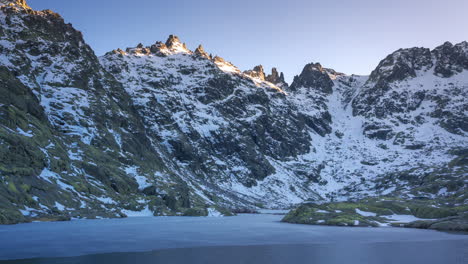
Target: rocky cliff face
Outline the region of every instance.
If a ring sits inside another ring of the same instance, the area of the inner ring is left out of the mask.
[[[323,68],[319,63],[310,63],[312,64],[307,64],[304,68],[302,72],[299,76],[295,76],[293,82],[289,88],[292,92],[303,87],[311,89],[315,89],[316,91],[329,94],[333,92],[332,88],[334,85],[328,73],[327,69]]]
[[[287,89],[288,85],[285,79],[283,72],[279,73],[278,72],[276,68],[272,68],[272,70],[271,74],[266,76],[264,80],[274,84],[279,87],[283,89]]]
[[[1,144],[0,167],[0,198],[2,203],[0,222],[5,223],[20,221],[27,218],[86,217],[104,216],[109,217],[124,216],[123,210],[140,210],[149,206],[163,214],[177,211],[181,207],[190,207],[190,203],[196,203],[197,195],[191,196],[187,183],[167,167],[170,163],[164,162],[164,153],[158,153],[156,145],[148,136],[142,120],[122,85],[103,69],[90,47],[84,43],[81,33],[75,30],[58,15],[50,11],[33,11],[22,2],[11,2],[1,7],[0,57],[2,64],[2,90],[0,140]],[[158,194],[149,196],[145,193]]]
[[[192,51],[173,52],[162,58],[155,53],[147,54],[143,53],[137,48],[129,48],[126,53],[111,52],[101,58],[101,62],[105,67],[119,82],[123,83],[140,114],[144,119],[152,138],[164,144],[166,150],[185,171],[218,187],[235,196],[257,203],[270,202],[280,197],[279,205],[300,200],[315,195],[313,191],[302,186],[307,177],[284,176],[276,167],[277,163],[306,152],[310,149],[310,136],[307,130],[306,118],[287,99],[287,94],[274,84],[264,81],[265,77],[262,66],[257,67],[253,71],[242,73],[229,63],[218,57],[212,59],[201,55],[200,49],[192,55]]]
[[[467,139],[468,43],[453,45],[448,42],[433,50],[421,48],[401,49],[385,58],[369,76],[344,75],[317,63],[308,64],[289,87],[275,67],[268,76],[260,65],[245,73],[219,56],[211,56],[200,46],[193,52],[175,36],[149,46],[140,44],[133,48],[117,49],[97,58],[78,32],[52,11],[33,11],[22,1],[4,1],[0,2],[0,165],[0,223],[12,223],[37,219],[55,219],[75,217],[117,217],[145,213],[158,215],[191,214],[208,214],[207,208],[284,207],[307,200],[337,200],[390,194],[405,197],[423,196],[428,197],[449,196],[466,203]]]

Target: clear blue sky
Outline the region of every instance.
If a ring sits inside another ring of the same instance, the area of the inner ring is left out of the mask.
[[[98,56],[113,49],[135,46],[140,42],[146,45],[151,44],[158,40],[165,41],[169,34],[176,34],[193,50],[200,42],[208,52],[218,55],[233,63],[243,70],[249,69],[258,64],[263,64],[268,72],[273,65],[285,73],[287,80],[291,81],[292,77],[300,72],[305,64],[311,62],[319,62],[323,65],[345,73],[369,74],[383,57],[399,48],[422,46],[432,48],[446,41],[457,43],[468,39],[468,0],[336,0],[332,1],[298,0],[235,0],[229,1],[217,0],[46,0],[28,0],[28,4],[35,9],[51,9],[59,13],[78,30],[82,31],[88,44],[93,47]]]

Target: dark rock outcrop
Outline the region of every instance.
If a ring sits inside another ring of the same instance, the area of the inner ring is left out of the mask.
[[[158,143],[149,139],[141,118],[135,109],[128,95],[119,82],[103,68],[92,50],[84,41],[82,34],[64,21],[60,16],[50,11],[33,11],[21,6],[0,6],[0,10],[10,23],[2,23],[0,53],[7,63],[0,68],[0,91],[2,95],[0,102],[0,120],[0,218],[7,223],[64,217],[121,217],[123,208],[137,210],[143,206],[137,201],[144,196],[140,189],[151,182],[157,185],[159,189],[169,192],[175,185],[156,180],[155,176],[167,170],[164,154],[156,152]],[[175,208],[159,207],[157,214],[174,214],[181,209],[179,205]],[[141,44],[130,52],[149,54],[148,50]],[[196,204],[197,198],[188,192],[185,199],[191,199],[191,204]],[[179,176],[171,175],[165,179],[181,183]],[[108,54],[123,56],[126,52],[117,50]],[[152,197],[153,203],[161,201],[162,197]]]
[[[288,87],[288,85],[285,80],[283,72],[279,73],[278,72],[276,68],[272,68],[272,73],[269,75],[265,77],[265,80],[278,86],[279,87],[284,89]]]
[[[446,103],[468,92],[451,82],[445,82],[442,87],[435,91],[430,93],[421,88],[424,83],[410,83],[425,75],[435,75],[441,77],[442,81],[468,69],[468,43],[464,42],[454,45],[448,42],[432,50],[420,48],[401,49],[386,57],[371,74],[367,82],[360,93],[353,101],[353,114],[365,116],[369,118],[375,117],[379,119],[394,118],[405,123],[421,123],[421,116],[409,120],[407,113],[419,108],[424,101],[433,103],[435,106],[429,116],[439,118],[439,124],[451,133],[461,134],[468,129],[466,124],[468,120],[463,111],[468,108],[468,103],[460,101],[459,103],[450,105]],[[413,84],[414,88],[407,90],[393,89],[403,82],[409,86]],[[441,92],[443,88],[447,92]]]
[[[468,42],[465,41],[455,45],[449,42],[446,42],[432,51],[433,55],[437,62],[436,62],[434,71],[436,75],[448,78],[456,74],[468,69]]]
[[[333,82],[330,78],[326,70],[318,63],[310,63],[305,66],[301,74],[297,76],[295,76],[293,82],[289,88],[289,90],[294,91],[302,87],[307,88],[313,89],[324,93],[329,94],[333,92]]]
[[[316,64],[307,64],[288,89],[283,76],[275,69],[266,77],[262,65],[244,73],[221,57],[208,55],[201,46],[192,53],[176,36],[171,35],[165,43],[159,42],[147,47],[141,44],[125,50],[117,49],[97,58],[80,33],[53,11],[33,11],[22,1],[0,1],[0,55],[2,59],[0,72],[0,224],[46,219],[64,220],[73,217],[123,217],[127,214],[148,209],[155,215],[205,215],[225,207],[234,208],[285,207],[304,200],[329,200],[388,194],[403,197],[441,197],[454,206],[466,202],[466,133],[468,129],[466,63],[467,43],[445,44],[432,51],[421,48],[399,50],[382,61],[370,77],[343,74]],[[314,221],[324,220],[338,224],[375,225],[353,208],[346,208],[346,215],[333,214],[342,220],[324,219],[313,210]],[[453,216],[454,211],[423,206],[412,211],[415,216]],[[300,221],[311,221],[306,217]]]

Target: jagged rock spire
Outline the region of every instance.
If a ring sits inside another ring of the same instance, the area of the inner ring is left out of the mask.
[[[280,74],[280,80],[284,82],[285,83],[286,83],[285,80],[284,74],[282,71]]]
[[[271,74],[266,77],[266,80],[272,82],[273,82],[278,79],[279,79],[279,74],[276,68],[274,68],[276,67],[272,68],[272,70]]]
[[[162,50],[167,50],[167,45],[160,41],[157,41],[155,44],[151,45],[150,50],[151,52],[155,54],[159,54],[161,51]]]
[[[255,66],[252,70],[249,70],[244,72],[245,74],[250,76],[254,78],[259,78],[259,79],[264,81],[265,80],[265,76],[264,69],[262,65],[257,65],[259,66]]]
[[[181,43],[180,39],[176,36],[171,34],[166,41],[165,45],[169,48],[171,48],[178,43]]]
[[[200,44],[195,51],[194,54],[200,57],[205,57],[203,58],[211,59],[211,55],[210,55],[206,52],[201,44]]]
[[[0,6],[5,5],[10,5],[18,7],[26,8],[27,9],[32,9],[27,5],[26,0],[0,0]]]
[[[0,0],[0,3],[6,5],[11,3],[14,4],[27,5],[25,0]]]
[[[264,69],[262,65],[257,65],[259,66],[255,66],[253,70],[261,74],[263,74],[264,77],[265,73],[264,75]]]
[[[176,36],[171,34],[167,40],[165,44],[169,50],[170,50],[173,52],[180,52],[191,53],[191,51],[187,48],[186,44],[181,42],[179,38]]]
[[[272,68],[272,72],[271,74],[267,76],[264,71],[264,67],[261,65],[257,65],[259,66],[255,66],[252,70],[244,71],[244,74],[254,78],[257,78],[263,81],[267,81],[271,83],[276,85],[281,88],[285,88],[289,85],[285,82],[284,78],[284,74],[281,72],[280,74],[276,68]]]
[[[283,72],[279,73],[278,74],[277,68],[273,67],[272,70],[271,74],[265,77],[265,80],[279,86],[284,87],[282,86],[287,86],[287,84],[285,81]]]

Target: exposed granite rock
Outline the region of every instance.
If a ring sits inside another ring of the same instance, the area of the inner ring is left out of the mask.
[[[245,71],[244,74],[248,75],[254,78],[258,78],[260,80],[265,81],[265,75],[264,70],[262,65],[257,65],[259,66],[255,66],[252,70]]]
[[[7,5],[20,8],[27,9],[32,9],[27,5],[26,0],[0,0],[0,5]]]
[[[151,45],[150,50],[152,53],[160,55],[165,55],[165,54],[168,49],[168,48],[165,43],[158,41],[155,44]]]
[[[378,86],[383,88],[391,82],[404,80],[405,78],[416,77],[416,72],[420,70],[428,70],[433,66],[431,53],[430,49],[424,48],[412,48],[410,49],[401,49],[393,53],[380,62],[376,69],[371,74],[369,78],[369,82],[374,82]]]
[[[368,226],[372,227],[385,226],[428,228],[442,230],[447,230],[466,231],[467,225],[467,216],[466,207],[450,205],[443,208],[438,207],[446,201],[442,201],[411,199],[406,200],[399,198],[382,197],[380,198],[370,198],[359,201],[337,202],[319,204],[309,203],[303,204],[289,212],[282,220],[283,222],[303,224],[318,225],[357,226]],[[423,219],[415,222],[408,222],[408,220],[398,220],[401,219],[411,219],[420,218]],[[426,219],[435,219],[439,220],[423,220]]]
[[[333,92],[332,88],[334,84],[333,83],[325,69],[318,63],[310,63],[305,66],[301,74],[297,76],[295,76],[293,82],[289,88],[289,90],[294,91],[302,87],[313,89],[324,93],[329,94]]]
[[[165,44],[169,50],[180,50],[184,51],[189,52],[185,43],[182,43],[178,37],[174,35],[170,35],[166,41]]]
[[[456,74],[468,69],[468,42],[465,41],[455,45],[449,42],[446,42],[442,45],[438,47],[432,52],[436,62],[434,71],[436,75],[448,78]]]
[[[269,75],[265,77],[265,80],[274,84],[283,89],[287,89],[288,85],[285,80],[283,72],[282,72],[279,74],[276,68],[272,68],[272,73]]]
[[[204,205],[203,199],[189,190],[174,196],[175,206],[169,209],[161,195],[146,195],[142,192],[144,185],[151,184],[168,194],[184,182],[177,174],[168,173],[170,160],[164,162],[165,154],[157,152],[158,143],[149,139],[142,121],[121,84],[103,68],[92,50],[84,41],[81,33],[68,24],[58,15],[50,11],[35,11],[3,5],[0,10],[6,21],[2,26],[0,52],[5,65],[0,68],[0,88],[2,96],[0,100],[0,115],[8,118],[0,118],[0,221],[6,223],[50,219],[69,219],[73,217],[93,218],[98,217],[124,217],[123,209],[138,211],[148,206],[156,214],[175,214],[189,207]],[[147,48],[140,45],[128,52],[149,54]],[[117,50],[108,54],[123,57],[127,52]]]
[[[168,39],[166,40],[165,44],[168,48],[172,48],[176,45],[181,43],[180,39],[177,36],[173,35],[169,35]]]
[[[396,126],[400,124],[407,125],[412,124],[416,126],[423,124],[430,118],[437,118],[439,125],[451,133],[460,135],[468,131],[468,117],[463,113],[468,107],[468,103],[462,99],[468,95],[463,83],[462,71],[468,69],[468,43],[464,42],[455,45],[447,42],[433,50],[422,48],[401,49],[390,55],[380,62],[378,66],[372,73],[360,93],[352,102],[354,115],[364,116],[369,119],[373,118],[390,120]],[[432,87],[426,87],[425,80],[440,77]],[[427,109],[422,113],[414,116],[409,114],[420,109]],[[447,80],[453,76],[453,81]]]
[[[385,124],[374,122],[367,122],[363,124],[363,132],[367,137],[372,139],[387,140],[392,139],[395,134],[393,131],[391,126]]]
[[[459,214],[458,216],[452,216],[443,218],[436,220],[421,220],[408,223],[397,223],[391,225],[398,227],[416,228],[425,229],[432,229],[442,231],[451,231],[464,232],[468,232],[468,212],[464,212]]]
[[[211,60],[212,58],[204,49],[202,45],[199,45],[195,51],[194,52],[195,55]]]
[[[304,118],[297,117],[295,111],[284,111],[285,95],[281,90],[272,88],[265,83],[255,83],[240,73],[231,75],[221,71],[226,67],[234,67],[229,63],[217,56],[211,60],[199,60],[196,52],[189,64],[186,60],[179,65],[170,60],[155,58],[148,58],[148,63],[141,65],[134,64],[131,57],[123,58],[107,54],[101,61],[109,69],[117,68],[121,69],[115,77],[128,85],[128,91],[135,100],[135,104],[145,118],[148,128],[159,128],[152,131],[156,138],[164,137],[167,141],[168,149],[176,160],[185,164],[186,168],[197,173],[198,177],[215,185],[220,185],[223,179],[230,178],[247,187],[257,186],[259,182],[265,180],[277,172],[270,159],[280,160],[309,151],[309,134],[303,129],[306,125]],[[168,81],[158,83],[158,90],[146,90],[154,84],[151,77],[143,79],[149,81],[129,80],[126,71],[135,71],[143,75],[157,71],[159,79],[163,78]],[[150,92],[155,98],[165,98],[169,101],[159,99],[141,103],[137,99]],[[180,119],[175,117],[173,113],[184,113],[184,125],[172,121]],[[170,95],[176,91],[186,100],[177,102]],[[263,74],[263,67],[256,67],[255,71]],[[190,69],[184,67],[188,64],[192,65],[189,74],[184,73]],[[179,72],[177,75],[164,72]],[[212,175],[215,170],[217,176]],[[246,169],[238,171],[241,167]],[[178,87],[184,87],[183,91]]]
[[[419,217],[435,214],[439,217],[452,216],[451,208],[467,202],[467,112],[466,42],[455,45],[446,44],[432,51],[421,48],[399,50],[381,62],[371,77],[343,74],[316,64],[308,64],[290,87],[279,85],[285,78],[275,69],[267,77],[260,66],[245,74],[232,64],[217,56],[212,58],[200,46],[193,54],[176,36],[170,36],[166,43],[158,42],[148,47],[141,44],[125,50],[118,49],[110,52],[98,60],[79,32],[52,11],[34,11],[22,6],[23,1],[1,6],[0,51],[3,66],[0,70],[0,208],[0,223],[40,220],[58,220],[73,217],[123,217],[137,211],[148,210],[155,215],[203,215],[223,207],[250,209],[284,207],[306,200],[319,201],[391,194],[397,197],[434,197],[444,200],[446,208],[434,209],[424,206],[411,212]],[[373,225],[371,220],[348,211],[340,223]]]

